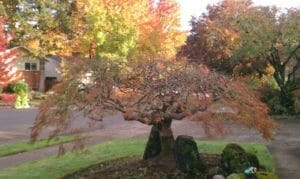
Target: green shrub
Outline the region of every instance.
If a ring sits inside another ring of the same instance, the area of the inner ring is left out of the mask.
[[[271,110],[272,112],[272,114],[286,114],[288,113],[288,109],[285,107],[281,105],[281,102],[279,94],[277,95],[271,96],[271,94],[268,98],[267,96],[266,102]]]
[[[7,86],[3,88],[3,93],[11,93],[9,94],[14,93],[12,88],[13,84],[11,84],[7,85]]]
[[[15,104],[15,108],[28,108],[29,106],[28,101],[29,103],[29,88],[28,84],[23,81],[18,81],[20,82],[15,83],[10,86],[11,89],[17,96]]]
[[[19,81],[19,82],[12,84],[11,84],[10,88],[11,88],[13,93],[18,94],[25,93],[29,93],[29,87],[27,83],[23,81]]]
[[[295,111],[294,106],[296,105],[295,101],[292,96],[292,93],[290,99],[292,104],[293,103],[295,104],[293,105],[292,105],[288,108],[282,105],[281,101],[281,97],[280,90],[276,88],[269,86],[263,86],[261,90],[262,95],[262,99],[269,107],[271,111],[271,114],[275,115],[284,114],[295,114]]]

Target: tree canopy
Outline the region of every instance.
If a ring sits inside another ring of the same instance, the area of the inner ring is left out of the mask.
[[[177,48],[184,42],[184,33],[179,30],[180,25],[179,20],[179,9],[176,1],[172,0],[167,1],[163,0],[159,1],[156,6],[154,1],[150,0],[134,1],[135,0],[125,1],[98,1],[90,0],[85,3],[77,0],[74,5],[77,10],[71,18],[77,22],[78,27],[76,27],[78,35],[78,44],[74,44],[81,47],[81,52],[85,54],[90,54],[90,56],[107,57],[133,59],[144,58],[145,56],[152,57],[156,56],[167,57],[169,58],[175,55]]]
[[[265,138],[270,139],[274,135],[273,130],[276,126],[268,115],[268,107],[258,99],[254,93],[241,83],[232,82],[225,77],[193,65],[162,61],[156,61],[137,63],[133,66],[125,68],[119,61],[113,61],[105,59],[84,60],[78,59],[72,62],[64,72],[63,82],[55,87],[54,92],[40,108],[39,114],[35,122],[32,132],[32,138],[35,139],[46,128],[50,126],[55,127],[50,136],[55,136],[64,133],[78,130],[71,125],[72,121],[72,114],[76,111],[84,114],[88,117],[90,122],[101,121],[104,115],[119,112],[123,114],[125,120],[135,120],[154,127],[161,126],[160,131],[161,137],[172,137],[171,124],[173,120],[191,119],[203,122],[203,126],[208,134],[217,133],[222,133],[223,125],[224,120],[231,120],[257,129]],[[89,72],[88,77],[86,72]]]
[[[274,69],[274,78],[281,92],[281,101],[282,105],[289,108],[294,105],[290,92],[299,88],[299,80],[296,79],[295,74],[299,67],[300,60],[299,57],[300,50],[299,43],[300,22],[299,20],[300,10],[295,8],[291,8],[284,12],[275,7],[270,7],[254,6],[251,1],[247,0],[241,1],[233,1],[225,0],[216,5],[208,7],[208,12],[197,19],[192,19],[192,24],[193,28],[185,46],[182,49],[180,53],[193,60],[203,63],[219,71],[238,76],[253,74],[260,76],[266,73],[269,65]]]

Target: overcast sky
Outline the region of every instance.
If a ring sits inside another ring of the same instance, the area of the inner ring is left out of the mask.
[[[220,2],[220,0],[177,0],[180,4],[181,8],[181,19],[182,27],[185,31],[190,29],[189,22],[191,18],[191,16],[195,16],[197,17],[201,15],[202,13],[206,11],[206,8],[208,4],[214,4],[218,2]],[[300,8],[300,0],[251,0],[253,1],[255,5],[275,5],[278,7],[283,8],[296,7]]]

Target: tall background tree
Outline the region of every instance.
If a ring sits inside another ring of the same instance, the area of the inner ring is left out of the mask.
[[[208,12],[197,19],[192,19],[192,24],[193,28],[185,46],[182,49],[180,53],[189,58],[200,63],[203,63],[219,71],[236,76],[256,75],[260,77],[267,73],[270,66],[274,70],[273,75],[276,83],[280,90],[280,101],[281,105],[288,109],[294,110],[294,100],[291,94],[292,91],[299,89],[299,80],[297,80],[295,74],[299,69],[299,36],[300,32],[299,25],[299,9],[292,8],[284,12],[280,11],[275,7],[264,7],[254,6],[251,1],[247,0],[241,1],[233,1],[225,0],[215,5],[208,7]]]
[[[8,15],[8,22],[9,26],[16,35],[13,45],[18,46],[25,46],[34,52],[41,60],[41,76],[43,76],[44,57],[49,54],[69,56],[76,51],[86,57],[104,57],[127,60],[134,60],[148,58],[158,56],[170,58],[176,54],[177,48],[183,44],[185,36],[185,32],[180,31],[180,21],[179,6],[175,0],[163,0],[159,1],[147,0],[137,1],[131,0],[127,1],[119,0],[102,0],[98,1],[94,0],[59,1],[41,0],[32,1],[28,0],[19,1],[15,0],[11,1],[3,1],[4,7]],[[44,84],[42,80],[40,84]]]
[[[266,62],[274,68],[273,76],[280,90],[280,96],[281,104],[287,108],[294,109],[294,100],[291,92],[300,88],[299,79],[296,78],[296,72],[300,70],[300,15],[300,9],[290,9],[285,13],[280,14],[280,13],[274,6],[273,8],[267,7],[258,7],[250,9],[244,16],[242,16],[239,22],[241,37],[240,48],[236,49],[234,59],[252,58],[259,62],[262,61]]]
[[[36,0],[3,0],[3,6],[6,12],[7,16],[7,24],[11,31],[14,33],[15,37],[11,44],[14,46],[22,46],[27,48],[32,51],[35,56],[39,57],[40,61],[40,85],[39,90],[44,92],[44,76],[45,56],[49,54],[54,54],[59,51],[64,51],[64,44],[67,40],[66,34],[69,30],[68,23],[69,2],[67,1]]]
[[[149,0],[134,1],[134,0],[125,1],[119,0],[109,1],[103,0],[101,1],[89,0],[84,2],[78,1],[74,2],[73,6],[76,7],[72,17],[77,23],[72,23],[79,26],[73,28],[81,35],[77,35],[77,43],[72,43],[72,46],[76,45],[78,50],[86,56],[86,54],[90,54],[89,56],[120,58],[133,61],[140,59],[144,59],[160,55],[162,57],[166,57],[170,58],[176,54],[176,50],[184,41],[185,33],[179,30],[180,24],[179,18],[180,16],[177,2],[172,0],[167,1],[163,0],[156,2]]]

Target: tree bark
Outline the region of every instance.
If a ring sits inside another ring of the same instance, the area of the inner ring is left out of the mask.
[[[161,122],[157,123],[153,125],[150,133],[144,154],[143,158],[146,160],[152,158],[159,156],[166,156],[172,154],[173,154],[173,149],[175,141],[171,127],[172,119],[165,119]]]
[[[156,124],[152,126],[151,130],[146,146],[143,157],[143,159],[147,160],[148,159],[153,158],[159,155],[161,151],[161,145],[160,136],[159,132],[158,125],[157,126]]]
[[[161,145],[161,151],[160,155],[168,155],[173,153],[173,149],[175,141],[171,127],[172,120],[170,119],[165,119],[161,124],[159,130]]]

